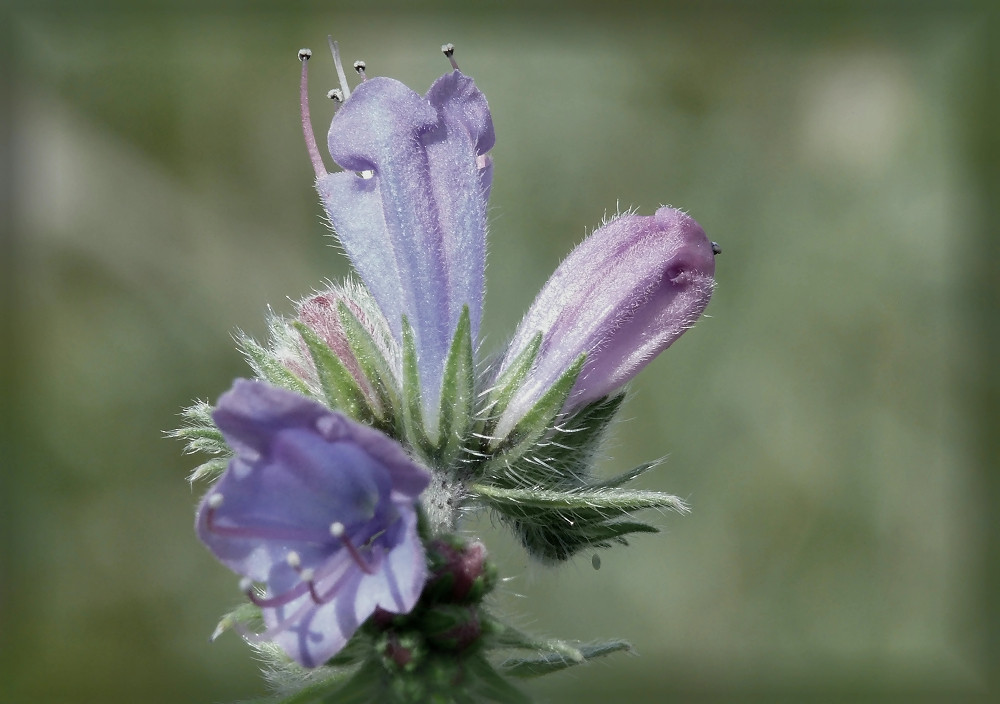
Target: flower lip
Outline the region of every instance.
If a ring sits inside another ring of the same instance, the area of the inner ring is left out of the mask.
[[[355,629],[377,608],[405,614],[414,607],[427,577],[423,546],[417,534],[415,501],[429,482],[429,473],[412,462],[397,442],[301,396],[258,382],[239,380],[220,399],[213,418],[236,454],[226,471],[202,501],[197,518],[198,535],[222,563],[253,581],[267,586],[263,594],[248,588],[248,597],[262,608],[267,630],[254,638],[273,641],[307,668],[320,664],[341,649]]]

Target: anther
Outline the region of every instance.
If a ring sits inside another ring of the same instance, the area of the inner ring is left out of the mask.
[[[327,98],[342,103],[344,100],[343,90],[336,88],[330,90],[327,94]]]
[[[311,50],[307,48],[303,48],[298,51],[298,57],[300,61],[307,61],[311,58],[312,54]]]
[[[454,58],[455,46],[451,43],[446,43],[441,46],[441,50],[444,55],[448,58],[454,70],[459,70],[457,63]]]
[[[722,250],[721,246],[717,243],[713,241],[711,243],[713,255],[717,255],[721,254]]]
[[[301,564],[301,559],[298,553],[294,551],[290,551],[286,556],[286,561],[288,565],[292,568],[297,570]]]
[[[365,70],[366,68],[366,63],[362,60],[358,60],[353,63],[354,68],[357,72],[362,78],[362,80],[366,80]]]
[[[357,548],[351,540],[346,534],[345,526],[340,521],[331,523],[330,530],[330,534],[335,538],[339,540],[357,566],[367,574],[374,574],[375,569],[360,553]]]

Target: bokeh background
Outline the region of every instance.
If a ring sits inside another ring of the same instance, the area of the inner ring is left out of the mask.
[[[192,533],[192,510],[204,487],[190,488],[184,477],[197,461],[163,435],[193,398],[214,399],[247,370],[231,341],[237,327],[262,336],[267,305],[278,311],[349,266],[325,236],[299,126],[297,49],[311,45],[315,130],[323,135],[333,107],[322,99],[335,77],[323,47],[328,32],[338,37],[348,60],[364,57],[371,75],[391,75],[422,91],[448,67],[437,47],[454,41],[459,63],[488,95],[497,131],[484,347],[499,348],[558,261],[608,213],[634,206],[647,215],[663,202],[686,208],[723,247],[710,315],[639,377],[601,468],[608,474],[665,454],[668,462],[642,484],[689,498],[694,514],[657,518],[665,532],[604,553],[597,572],[588,554],[556,570],[535,564],[485,515],[466,527],[484,536],[508,577],[496,604],[526,629],[567,638],[627,637],[641,656],[619,656],[527,685],[543,702],[786,701],[984,701],[996,691],[997,641],[997,314],[995,210],[999,33],[989,11],[956,3],[317,3],[7,3],[0,16],[3,152],[0,453],[0,702],[229,702],[265,691],[248,649],[233,635],[207,642],[218,616],[238,601],[236,578],[213,560]]]

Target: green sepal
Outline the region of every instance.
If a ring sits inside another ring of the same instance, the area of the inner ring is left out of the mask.
[[[495,438],[489,442],[500,449],[489,465],[508,465],[518,459],[536,444],[552,427],[553,422],[562,409],[586,361],[586,354],[580,354],[573,363],[517,423],[506,437],[501,439]],[[491,468],[487,468],[486,474],[490,474]]]
[[[215,640],[225,632],[239,625],[251,631],[261,630],[264,626],[261,608],[249,602],[244,602],[231,610],[221,618],[211,636],[211,641]]]
[[[215,425],[211,415],[212,407],[206,401],[197,401],[195,404],[183,410],[180,415],[184,420],[185,424],[180,428],[166,432],[167,436],[185,441],[185,453],[205,452],[211,454],[220,454],[230,452],[221,432]]]
[[[298,320],[291,323],[302,337],[309,351],[316,368],[322,390],[329,406],[363,423],[373,423],[375,414],[363,391],[344,364],[327,344],[310,328]]]
[[[590,524],[577,525],[565,530],[561,525],[524,521],[510,521],[518,538],[528,551],[543,562],[563,562],[581,550],[611,547],[613,543],[628,546],[625,536],[635,533],[658,533],[659,529],[649,524],[636,521],[609,520]]]
[[[538,442],[515,463],[505,466],[502,476],[492,477],[494,483],[511,488],[541,488],[562,490],[591,487],[591,467],[596,453],[609,427],[625,398],[624,393],[611,397],[606,397],[592,403],[560,421],[547,436]]]
[[[576,650],[583,656],[578,660],[569,659],[556,652],[547,653],[525,658],[521,657],[505,660],[500,666],[503,673],[509,676],[523,678],[532,678],[562,670],[589,660],[622,651],[631,651],[631,645],[625,640],[615,640],[581,645]]]
[[[491,508],[515,530],[527,550],[537,558],[547,561],[564,561],[581,549],[610,546],[612,542],[627,544],[624,537],[629,534],[658,532],[656,528],[646,523],[622,520],[633,512],[649,508],[668,509],[683,513],[688,511],[686,504],[676,496],[654,491],[639,491],[602,487],[560,491],[537,488],[507,488],[478,484],[467,487],[469,492]]]
[[[471,678],[465,683],[467,691],[473,695],[472,702],[477,697],[500,704],[531,704],[531,698],[506,680],[486,659],[479,655],[474,655],[464,659],[463,663],[466,673]]]
[[[588,485],[591,488],[617,488],[631,481],[659,465],[661,460],[654,461],[641,464],[627,471],[604,480],[591,481]]]
[[[225,458],[214,458],[209,460],[195,468],[188,477],[189,482],[193,483],[202,480],[213,481],[223,473],[231,460],[227,457]]]
[[[538,332],[496,381],[489,394],[487,407],[483,410],[490,417],[484,430],[487,434],[491,432],[530,371],[534,363],[544,335]]]
[[[649,508],[667,509],[686,514],[689,509],[679,497],[661,492],[642,490],[631,490],[612,488],[584,489],[569,491],[557,491],[541,489],[511,489],[479,484],[468,486],[469,493],[477,496],[504,515],[510,515],[528,518],[556,511],[580,521],[589,522],[610,518]]]
[[[377,660],[373,659],[367,661],[350,676],[337,675],[309,685],[290,696],[278,700],[275,704],[379,704],[385,701],[384,694],[385,671]]]
[[[517,649],[528,650],[543,653],[574,662],[582,662],[584,657],[581,651],[573,645],[561,640],[540,638],[526,634],[519,630],[492,618],[487,624],[493,647],[497,649]]]
[[[243,332],[239,332],[237,336],[237,342],[248,363],[257,376],[275,386],[299,393],[314,399],[315,395],[308,385],[288,369],[269,351]]]
[[[405,315],[402,319],[403,354],[402,365],[402,404],[404,432],[410,444],[426,459],[432,458],[434,448],[425,431],[421,402],[421,395],[418,364],[415,340],[413,330]]]
[[[338,317],[346,340],[363,374],[369,382],[383,408],[387,420],[393,425],[398,419],[396,414],[400,404],[400,396],[396,380],[389,363],[371,334],[342,299],[338,304]]]
[[[441,395],[438,458],[438,466],[447,467],[458,457],[472,422],[473,412],[475,374],[469,308],[464,305],[445,364]]]

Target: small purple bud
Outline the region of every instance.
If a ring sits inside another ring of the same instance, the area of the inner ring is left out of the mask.
[[[653,216],[621,215],[603,225],[571,252],[544,286],[520,324],[500,366],[501,374],[540,330],[544,335],[533,369],[508,406],[497,427],[497,436],[502,438],[583,352],[588,358],[563,410],[567,412],[615,392],[694,324],[707,305],[714,287],[714,247],[696,221],[679,210],[662,206]]]

